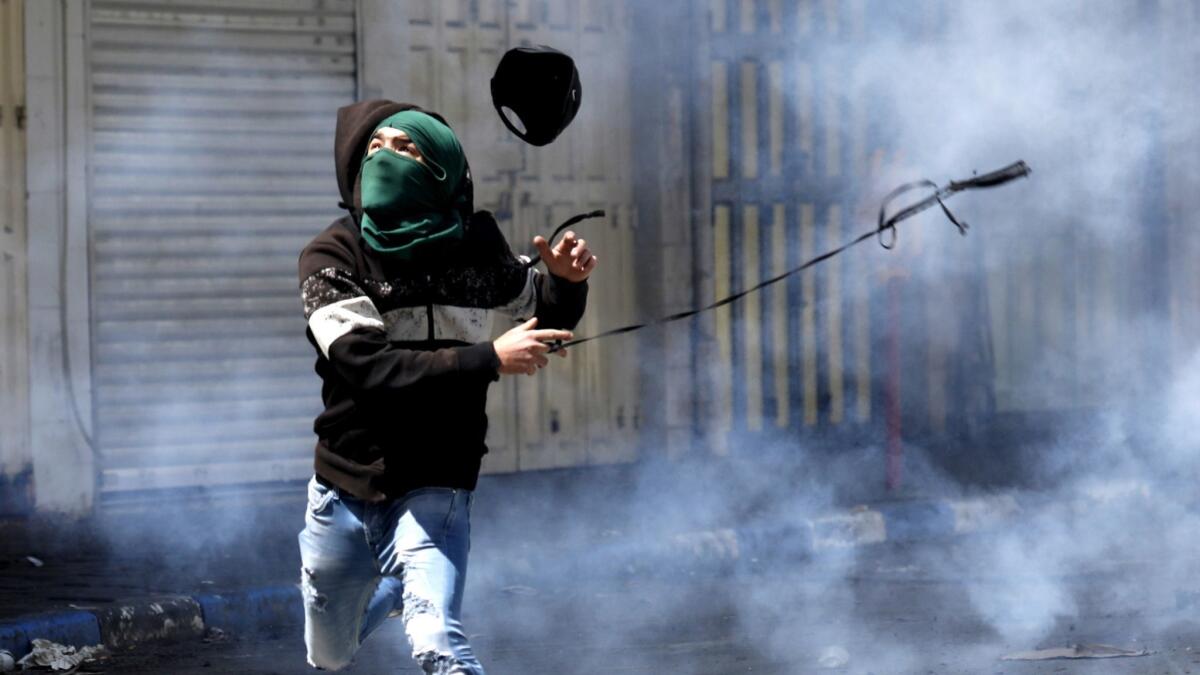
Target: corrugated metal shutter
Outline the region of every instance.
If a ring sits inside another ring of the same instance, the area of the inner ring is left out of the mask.
[[[336,108],[353,100],[357,86],[355,0],[95,0],[90,4],[89,45],[91,128],[90,209],[95,406],[102,492],[299,479],[311,472],[312,420],[319,409],[319,383],[312,371],[313,351],[306,341],[295,275],[296,256],[307,240],[337,216],[337,194],[330,153]]]

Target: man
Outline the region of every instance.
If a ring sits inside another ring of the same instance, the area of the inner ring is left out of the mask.
[[[325,409],[316,419],[315,477],[309,483],[306,525],[300,536],[308,661],[315,667],[334,670],[347,666],[362,640],[395,611],[402,616],[413,654],[426,673],[484,673],[462,630],[460,615],[469,543],[469,515],[485,445],[487,388],[501,374],[534,374],[547,364],[548,341],[568,340],[586,305],[587,279],[597,262],[585,242],[569,232],[553,249],[542,236],[533,240],[550,274],[534,271],[512,253],[489,212],[473,212],[470,174],[460,143],[442,117],[407,104],[372,99],[339,109],[334,156],[341,199],[350,212],[313,239],[299,256],[299,279],[310,341],[315,347]],[[490,309],[525,321],[490,342]]]

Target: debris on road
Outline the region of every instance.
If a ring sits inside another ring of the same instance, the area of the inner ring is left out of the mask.
[[[5,650],[0,650],[0,672],[8,672],[14,670],[16,665],[13,657],[11,653]]]
[[[25,560],[35,567],[39,568],[43,567],[45,563],[40,559],[34,556],[26,556]]]
[[[105,647],[100,645],[78,648],[71,646],[59,644],[45,639],[33,639],[33,650],[18,662],[24,670],[39,668],[48,668],[54,671],[70,671],[85,663],[107,658],[108,653]]]
[[[1001,660],[1035,661],[1061,659],[1092,659],[1148,656],[1151,652],[1146,649],[1132,650],[1101,644],[1083,644],[1062,648],[1053,648],[1013,653],[1003,656]]]
[[[820,654],[818,658],[818,663],[822,668],[831,669],[841,668],[847,665],[851,659],[847,649],[836,645],[825,648]]]

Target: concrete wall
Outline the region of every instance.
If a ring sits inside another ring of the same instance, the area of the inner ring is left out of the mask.
[[[27,118],[28,325],[29,361],[30,441],[36,507],[39,511],[85,513],[91,508],[95,490],[94,454],[90,447],[90,373],[88,303],[88,248],[86,232],[86,145],[87,111],[84,96],[84,3],[61,0],[45,0],[25,5],[25,46]],[[69,384],[66,375],[68,366],[73,377]]]
[[[26,272],[24,93],[25,77],[24,70],[22,0],[0,0],[0,513],[24,510],[30,498],[27,487],[32,464],[29,448],[27,337],[28,324]]]
[[[692,77],[697,38],[703,36],[695,24],[704,13],[697,8],[675,3],[633,3],[631,9],[635,43],[641,46],[635,54],[631,75],[635,145],[639,150],[639,161],[635,162],[638,217],[641,227],[636,262],[640,271],[639,290],[648,316],[661,316],[685,311],[712,300],[697,279],[696,250],[702,243],[706,213],[695,211],[697,178],[696,162],[701,153],[695,142],[695,125],[701,122],[695,107],[697,94]],[[697,424],[706,391],[710,390],[703,381],[703,369],[698,369],[700,326],[711,318],[703,315],[639,334],[641,352],[657,376],[642,378],[642,400],[661,402],[655,406],[645,406],[642,445],[661,447],[669,458],[681,458],[701,448],[715,448],[720,444],[704,436],[705,425]],[[677,39],[659,39],[664,35],[675,35]]]

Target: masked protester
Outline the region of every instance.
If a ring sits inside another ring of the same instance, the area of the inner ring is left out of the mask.
[[[471,507],[485,445],[487,389],[501,374],[534,374],[548,363],[549,342],[569,339],[586,306],[587,278],[597,263],[585,241],[569,233],[553,249],[542,236],[533,241],[550,273],[530,269],[511,251],[490,212],[473,212],[470,172],[460,142],[442,117],[410,105],[375,99],[339,109],[334,157],[343,204],[350,212],[314,238],[299,256],[299,277],[309,340],[315,347],[325,409],[316,419],[315,477],[309,482],[306,525],[300,537],[308,662],[315,667],[334,670],[347,666],[363,639],[395,612],[402,616],[414,657],[426,673],[484,673],[469,645],[459,619],[467,565]],[[525,322],[491,342],[491,310]]]

